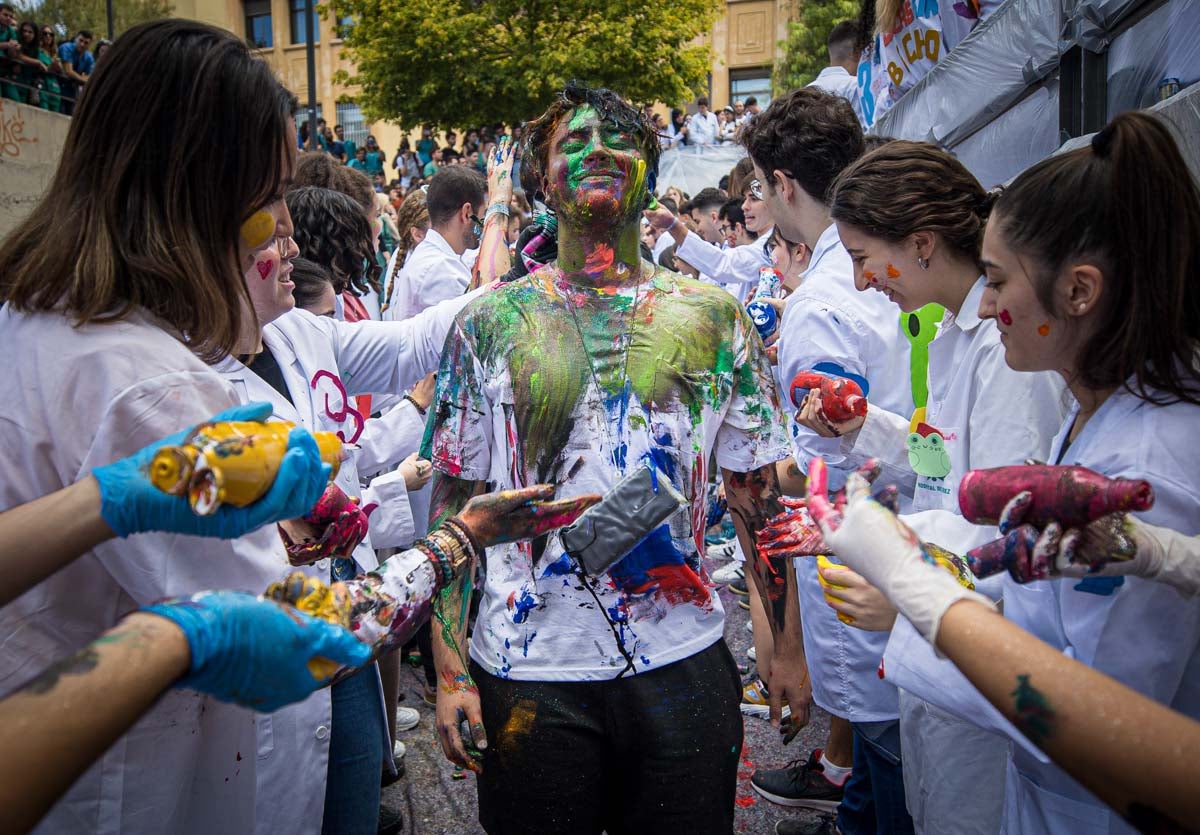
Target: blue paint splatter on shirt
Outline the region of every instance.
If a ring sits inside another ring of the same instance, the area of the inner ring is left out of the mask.
[[[538,599],[526,589],[522,588],[520,597],[514,599],[514,605],[513,622],[516,624],[524,623],[527,619],[530,612],[538,606]]]

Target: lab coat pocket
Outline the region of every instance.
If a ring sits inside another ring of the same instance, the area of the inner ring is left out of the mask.
[[[1108,835],[1113,815],[1102,806],[1066,797],[1038,786],[1010,764],[1008,780],[1015,789],[1009,791],[1006,804],[1004,832],[1013,835],[1042,832],[1052,833],[1061,832],[1073,835]]]
[[[960,430],[956,427],[943,426],[936,428],[920,421],[907,438],[907,452],[910,465],[917,476],[913,510],[939,508],[957,510],[957,486],[965,463],[966,451],[960,440]]]
[[[256,718],[257,756],[260,761],[270,757],[274,749],[272,716],[257,713]]]

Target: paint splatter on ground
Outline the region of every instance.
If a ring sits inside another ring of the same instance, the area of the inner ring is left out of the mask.
[[[404,835],[480,835],[483,831],[477,820],[475,776],[467,774],[465,779],[454,779],[455,769],[444,757],[437,739],[433,708],[424,704],[421,697],[423,676],[419,668],[404,666],[402,673],[402,705],[418,708],[422,715],[419,727],[399,735],[407,747],[405,778],[383,790],[384,803],[400,811],[405,819]],[[814,708],[812,721],[787,748],[779,743],[777,734],[766,721],[748,717],[744,719],[745,741],[739,766],[735,799],[734,831],[751,835],[773,832],[776,821],[786,817],[812,818],[816,813],[776,806],[755,793],[751,787],[750,778],[756,768],[774,768],[786,765],[790,760],[806,758],[812,749],[823,745],[828,731],[828,715]],[[746,663],[746,651],[751,645],[751,636],[745,626],[749,613],[738,606],[736,597],[725,589],[719,592],[727,614],[725,637],[738,663]],[[726,564],[706,560],[709,572]]]

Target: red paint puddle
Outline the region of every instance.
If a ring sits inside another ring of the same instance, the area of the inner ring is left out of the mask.
[[[734,800],[736,805],[742,808],[747,808],[755,804],[756,800],[753,796],[747,795],[739,796]]]

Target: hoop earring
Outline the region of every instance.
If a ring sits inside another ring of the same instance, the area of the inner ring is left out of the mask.
[[[920,267],[927,270],[929,267],[929,260],[921,256],[917,256],[917,261]]]

